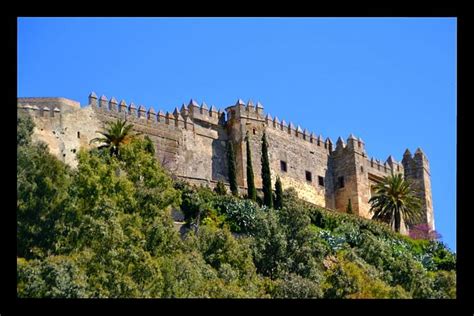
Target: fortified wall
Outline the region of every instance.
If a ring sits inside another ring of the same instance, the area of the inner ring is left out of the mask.
[[[391,155],[383,162],[367,155],[363,140],[350,135],[345,142],[340,136],[334,145],[329,137],[325,138],[265,113],[261,103],[253,104],[250,100],[246,105],[240,98],[236,104],[221,110],[203,103],[199,105],[193,100],[172,112],[156,111],[151,106],[148,110],[142,105],[128,104],[123,100],[119,102],[113,97],[109,100],[104,96],[98,97],[91,92],[87,105],[81,107],[78,102],[63,98],[18,98],[17,105],[18,111],[29,113],[36,125],[33,138],[48,143],[51,152],[64,162],[74,167],[77,163],[75,156],[80,147],[91,147],[90,140],[99,136],[96,131],[102,131],[106,122],[122,118],[134,125],[134,130],[149,136],[154,143],[156,159],[175,176],[194,184],[203,184],[212,187],[220,180],[228,184],[227,143],[232,141],[236,157],[237,177],[239,188],[243,193],[247,187],[246,170],[246,151],[245,136],[249,136],[256,189],[262,188],[261,169],[261,139],[264,131],[267,135],[272,184],[279,175],[284,189],[291,187],[295,188],[300,198],[317,205],[345,212],[349,201],[355,214],[367,218],[371,218],[369,202],[372,193],[370,187],[392,172],[402,174],[413,183],[423,204],[425,222],[434,230],[434,224],[429,165],[426,155],[418,148],[413,157],[408,148],[399,163]]]

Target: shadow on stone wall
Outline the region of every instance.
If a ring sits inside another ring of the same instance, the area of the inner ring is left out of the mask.
[[[325,173],[324,178],[325,195],[325,199],[326,207],[329,208],[335,209],[335,201],[334,194],[335,190],[333,178],[333,175],[331,171],[330,172],[331,168],[328,167],[328,168]],[[328,162],[329,164],[332,162]]]
[[[212,141],[212,180],[218,181],[220,180],[224,182],[228,182],[228,172],[227,161],[226,142],[220,136],[219,139]]]

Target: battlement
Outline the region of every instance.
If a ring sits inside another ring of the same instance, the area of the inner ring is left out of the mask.
[[[91,92],[88,98],[90,107],[102,115],[113,117],[121,117],[133,123],[151,126],[168,126],[168,128],[180,128],[194,131],[195,122],[224,126],[233,119],[250,119],[264,122],[265,126],[281,133],[290,135],[297,139],[308,143],[327,152],[328,155],[335,154],[342,154],[348,151],[357,151],[365,158],[368,168],[388,174],[392,172],[403,172],[404,168],[402,163],[397,162],[391,155],[382,164],[381,160],[367,157],[365,150],[365,144],[361,138],[356,138],[351,134],[347,139],[347,143],[339,136],[335,147],[329,137],[325,138],[320,134],[318,135],[290,122],[274,117],[270,114],[265,114],[263,105],[259,102],[255,104],[250,100],[245,104],[241,99],[237,100],[236,104],[225,108],[225,112],[216,108],[213,104],[210,108],[204,101],[200,105],[192,98],[187,105],[183,103],[179,110],[177,106],[173,112],[158,110],[157,113],[151,105],[147,111],[144,105],[136,106],[132,101],[129,105],[122,99],[119,103],[115,97],[109,99],[103,94],[99,99],[95,93]],[[77,109],[81,108],[79,102],[60,97],[58,98],[18,98],[18,109],[27,111],[38,117],[59,117],[62,111],[66,111],[70,108]],[[419,148],[414,157],[405,153],[404,160],[409,164],[415,164],[415,161],[427,161],[426,157]]]
[[[89,103],[91,107],[103,113],[120,113],[121,116],[132,122],[141,123],[146,122],[152,125],[158,125],[163,124],[175,127],[194,130],[194,125],[196,122],[205,123],[212,125],[220,125],[224,126],[225,122],[225,113],[213,105],[209,108],[204,101],[200,106],[195,100],[191,99],[188,105],[183,103],[180,108],[176,107],[172,113],[160,109],[157,113],[152,106],[147,111],[145,106],[141,105],[138,108],[133,102],[128,105],[123,99],[118,105],[114,96],[109,100],[103,94],[99,100],[93,91],[89,96]]]
[[[172,113],[159,110],[157,113],[151,105],[147,111],[144,105],[139,105],[138,107],[132,102],[127,105],[126,101],[122,99],[119,104],[114,96],[110,100],[104,95],[102,95],[99,100],[93,91],[89,96],[89,106],[95,111],[103,115],[112,117],[118,117],[126,119],[132,123],[144,125],[151,127],[165,126],[169,128],[177,128],[194,130],[194,123],[189,115],[183,116],[181,111],[176,107]]]
[[[73,100],[68,99],[60,97],[34,98],[30,97],[24,98],[17,98],[17,109],[27,112],[34,117],[59,117],[61,112],[66,111],[66,112],[72,109],[80,109],[80,103]]]
[[[266,114],[265,121],[266,126],[273,129],[292,136],[296,139],[307,142],[311,144],[316,147],[323,149],[329,154],[333,151],[333,144],[332,140],[328,136],[325,140],[321,133],[318,137],[314,132],[309,132],[306,128],[302,129],[299,125],[295,126],[291,121],[287,124],[285,120],[280,120],[276,115],[273,119],[270,114]]]
[[[209,124],[216,125],[225,125],[225,114],[222,110],[218,109],[213,105],[209,108],[205,102],[202,102],[200,106],[198,104],[195,100],[191,99],[188,105],[183,104],[181,108],[181,112],[189,117],[193,120],[198,120]]]
[[[240,99],[238,99],[235,105],[230,106],[226,108],[227,116],[228,120],[237,119],[241,119],[239,120],[245,119],[249,120],[262,121],[264,120],[264,116],[263,105],[258,101],[255,106],[251,100],[247,101],[247,105]]]
[[[386,173],[384,174],[389,175],[392,173],[404,173],[404,168],[401,162],[398,162],[390,155],[383,164],[381,160],[367,157],[366,160],[366,164],[368,168],[368,172],[374,172],[375,170],[379,172]]]
[[[295,126],[291,121],[288,125],[285,120],[280,121],[276,115],[273,119],[269,113],[265,115],[263,106],[259,101],[255,106],[251,100],[248,101],[247,105],[240,99],[238,99],[235,105],[226,108],[228,120],[238,119],[241,120],[250,120],[264,123],[266,127],[271,128],[276,131],[294,136],[295,138],[312,144],[316,147],[324,148],[329,154],[333,149],[333,142],[329,137],[324,139],[322,135],[316,136],[316,134],[300,127],[301,126]]]

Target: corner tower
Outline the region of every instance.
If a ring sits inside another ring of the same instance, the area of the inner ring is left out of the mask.
[[[412,183],[417,195],[421,199],[422,205],[423,215],[421,223],[427,223],[433,231],[435,228],[432,199],[430,172],[429,163],[427,157],[419,147],[413,157],[408,149],[405,151],[402,162],[404,167],[405,178]]]

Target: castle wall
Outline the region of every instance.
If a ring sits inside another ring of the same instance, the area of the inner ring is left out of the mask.
[[[351,201],[353,212],[358,215],[365,218],[372,218],[373,214],[370,211],[370,205],[369,201],[372,195],[371,186],[382,181],[383,178],[393,173],[403,173],[403,166],[397,162],[390,156],[385,163],[381,164],[380,160],[369,159],[365,150],[365,144],[361,139],[357,139],[351,135],[347,140],[347,145],[339,138],[335,150],[332,154],[335,189],[335,209],[346,212],[349,198]],[[344,183],[344,187],[341,187],[340,178],[343,178]]]
[[[334,187],[335,209],[336,209],[345,213],[350,199],[354,213],[359,214],[358,184],[359,178],[356,168],[356,156],[348,149],[338,145],[333,153],[331,157],[333,164]]]
[[[79,103],[74,101],[63,98],[21,98],[18,102],[18,109],[30,114],[35,124],[35,129],[33,135],[33,141],[42,141],[48,144],[51,153],[55,155],[58,159],[74,167],[77,165],[76,157],[76,153],[81,147],[90,148],[89,142],[92,138],[97,137],[96,131],[102,128],[101,122],[90,107],[80,108]]]
[[[224,127],[216,125],[205,124],[195,121],[195,131],[186,131],[182,150],[180,152],[180,161],[183,166],[181,175],[185,177],[202,178],[211,183],[219,181],[228,182],[228,177],[226,151],[226,133]]]
[[[300,198],[324,207],[334,207],[333,194],[333,179],[332,175],[328,169],[329,151],[321,142],[318,147],[316,139],[310,143],[309,136],[304,139],[302,134],[293,129],[288,129],[287,126],[267,124],[266,132],[269,148],[269,155],[270,165],[272,172],[272,183],[275,183],[277,174],[281,178],[283,189],[294,187]],[[281,167],[281,161],[285,161],[287,168],[287,172],[283,171]],[[309,182],[306,178],[306,171],[311,172],[311,179]],[[323,177],[324,186],[319,185],[318,177]]]
[[[240,186],[247,188],[247,149],[245,139],[248,135],[251,152],[252,164],[255,185],[257,189],[262,189],[261,166],[261,138],[265,129],[263,117],[258,112],[257,114],[254,107],[246,107],[242,105],[236,105],[228,114],[229,119],[227,123],[227,128],[230,134],[230,138],[233,143],[236,159],[236,167],[237,181]]]
[[[175,176],[189,180],[196,184],[204,184],[212,186],[220,180],[228,183],[226,149],[227,133],[225,127],[219,122],[221,114],[214,110],[207,111],[198,107],[187,112],[186,119],[178,113],[173,114],[153,111],[145,112],[144,107],[137,108],[131,103],[128,107],[123,100],[119,105],[114,98],[107,100],[104,96],[99,100],[95,97],[91,97],[87,106],[83,107],[77,102],[62,98],[18,98],[18,110],[31,114],[36,125],[33,138],[47,143],[52,153],[61,160],[72,166],[77,166],[75,154],[81,147],[90,148],[91,139],[102,136],[96,132],[104,130],[106,122],[114,121],[119,118],[124,119],[133,124],[133,130],[148,136],[153,142],[155,146],[155,155],[158,161]]]
[[[398,162],[388,160],[384,163],[377,159],[377,160],[371,158],[365,157],[361,160],[361,164],[365,172],[365,176],[364,181],[360,181],[359,190],[360,194],[359,195],[361,202],[361,211],[364,217],[370,218],[373,215],[369,212],[370,208],[369,201],[372,195],[371,190],[371,186],[381,181],[382,178],[388,176],[393,172],[395,174],[400,173],[404,174],[404,169],[402,164]]]
[[[96,116],[101,122],[100,128],[95,131],[100,131],[104,130],[106,122],[114,121],[119,118],[125,119],[134,126],[133,129],[136,132],[148,135],[155,145],[155,156],[159,162],[163,164],[164,167],[173,172],[178,172],[181,165],[178,161],[178,157],[183,136],[182,130],[176,126],[176,121],[172,118],[164,116],[157,118],[157,116],[147,115],[141,111],[135,111],[133,104],[128,108],[117,109],[116,107],[104,106],[96,106],[90,103],[89,107],[94,111]],[[96,133],[94,137],[100,137],[100,134]]]
[[[33,138],[48,143],[51,152],[61,160],[74,167],[77,163],[74,155],[81,147],[90,148],[90,140],[101,135],[96,131],[102,131],[106,122],[122,118],[133,124],[134,130],[148,136],[154,142],[156,159],[174,176],[194,184],[214,187],[219,180],[228,185],[227,144],[230,140],[234,146],[237,178],[240,193],[246,194],[247,182],[246,168],[247,156],[245,138],[248,134],[250,144],[256,189],[262,189],[261,166],[261,137],[266,132],[273,187],[279,175],[284,189],[293,187],[301,198],[314,204],[344,212],[350,199],[354,213],[365,218],[371,218],[370,208],[371,186],[392,172],[404,174],[417,188],[425,211],[424,220],[434,229],[434,221],[428,160],[420,150],[412,157],[406,153],[402,164],[395,161],[391,156],[383,163],[367,156],[364,143],[351,135],[347,140],[347,145],[339,138],[334,149],[331,140],[322,138],[285,122],[264,114],[263,107],[258,102],[255,107],[250,101],[246,106],[240,99],[236,105],[226,108],[227,121],[223,112],[214,107],[208,108],[204,102],[200,107],[194,100],[171,113],[155,112],[151,107],[147,112],[143,106],[136,107],[133,103],[118,102],[113,98],[109,100],[103,95],[99,100],[93,92],[89,97],[88,105],[83,107],[77,102],[63,98],[18,98],[17,110],[29,113],[33,118],[36,125]],[[286,171],[282,170],[281,161],[286,162]],[[311,173],[311,179],[307,179],[306,171]],[[324,181],[322,186],[319,181],[319,176]],[[344,185],[339,184],[342,177]]]
[[[239,185],[247,187],[247,176],[246,172],[247,158],[245,136],[248,135],[250,145],[255,185],[257,189],[262,189],[261,166],[261,141],[264,131],[267,137],[272,183],[273,187],[278,175],[282,182],[283,189],[293,187],[301,198],[321,206],[333,207],[334,203],[332,195],[333,182],[331,173],[328,167],[328,159],[330,151],[326,143],[303,130],[287,126],[285,122],[273,121],[268,115],[265,119],[263,109],[258,103],[255,107],[251,102],[245,106],[240,100],[236,105],[228,108],[228,128],[230,136],[234,144],[234,149],[236,153],[237,176]],[[281,161],[287,162],[287,172],[281,171]],[[318,176],[324,177],[324,186],[319,185]],[[311,181],[306,180],[306,171],[311,172]]]

